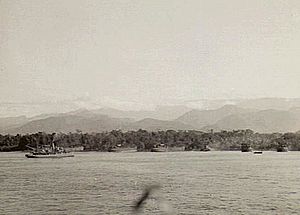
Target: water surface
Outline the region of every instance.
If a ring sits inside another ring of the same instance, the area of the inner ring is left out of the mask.
[[[89,215],[100,214],[131,214],[131,205],[141,195],[143,187],[152,184],[159,184],[163,187],[157,192],[146,203],[143,214],[161,214],[165,211],[172,211],[171,214],[300,214],[300,152],[281,153],[271,152],[265,152],[261,155],[255,155],[251,153],[229,152],[210,152],[206,153],[196,152],[150,153],[77,153],[74,158],[54,159],[28,159],[24,157],[24,153],[17,153],[0,153],[0,182],[1,186],[0,197],[0,214],[6,215],[41,214],[85,214]]]

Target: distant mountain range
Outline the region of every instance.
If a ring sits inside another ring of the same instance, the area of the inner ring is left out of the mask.
[[[193,129],[207,131],[213,129],[217,131],[222,130],[251,129],[257,132],[263,132],[267,133],[274,132],[292,132],[300,130],[300,100],[270,99],[259,99],[240,102],[236,104],[226,104],[218,108],[207,110],[193,109],[183,106],[162,106],[152,111],[127,111],[110,108],[103,108],[91,110],[84,109],[63,113],[44,114],[31,117],[24,116],[0,118],[0,133],[4,134],[9,133],[13,134],[20,133],[33,133],[41,131],[48,132],[74,132],[78,130],[85,132],[96,132],[109,131],[114,129],[131,130],[143,129],[148,130],[189,130]],[[269,107],[274,106],[274,108]]]
[[[249,112],[251,112],[251,110],[240,108],[234,105],[226,105],[218,109],[210,110],[192,110],[184,114],[175,120],[181,122],[191,125],[194,127],[198,129],[202,129],[203,127],[217,123],[217,122],[225,117],[232,115],[244,113]]]
[[[29,120],[26,116],[20,116],[16,117],[10,117],[0,118],[0,133],[4,131],[8,131],[10,129],[17,127],[26,123],[30,121]]]
[[[200,130],[208,130],[212,129],[217,130],[223,130],[246,129],[250,129],[259,132],[263,133],[282,132],[295,132],[300,130],[300,111],[296,111],[292,109],[287,111],[268,109],[270,110],[265,110],[253,112],[249,112],[233,114],[225,117],[219,120],[213,124],[204,127]]]
[[[91,110],[92,113],[106,115],[117,118],[131,118],[137,120],[141,120],[147,118],[151,118],[159,120],[172,120],[191,110],[193,110],[192,109],[182,105],[176,105],[172,106],[157,106],[155,110],[150,111],[145,110],[135,111],[128,111],[120,110],[112,108],[103,108],[95,110]]]

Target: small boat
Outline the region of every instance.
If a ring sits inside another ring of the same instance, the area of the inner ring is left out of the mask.
[[[204,152],[207,152],[211,151],[211,148],[206,145],[207,146],[205,146],[198,151]]]
[[[241,145],[241,152],[251,152],[252,150],[251,146],[249,144],[243,143]]]
[[[255,151],[252,153],[257,154],[263,154],[263,152],[261,151]]]
[[[277,152],[288,152],[288,147],[282,145],[278,145],[280,146],[277,146],[276,150],[277,148]]]
[[[191,151],[204,152],[208,152],[212,150],[213,149],[206,145],[200,147],[196,147],[192,145],[190,145],[185,147],[184,146],[184,151]]]
[[[158,148],[153,148],[152,147],[151,152],[166,152],[166,149],[164,148],[160,148],[156,147]]]
[[[123,153],[130,153],[137,152],[137,148],[127,147],[116,146],[114,147],[110,147],[108,150],[108,152],[112,152]]]
[[[286,147],[278,147],[277,150],[277,152],[288,152],[288,148]]]
[[[160,145],[154,145],[152,149],[151,148],[151,152],[166,152],[167,150],[167,149],[166,145],[162,144],[158,144]]]

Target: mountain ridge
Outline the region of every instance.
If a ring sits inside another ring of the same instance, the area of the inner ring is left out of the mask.
[[[33,117],[29,117],[24,116],[0,118],[0,133],[5,134],[9,133],[13,134],[20,133],[33,133],[41,131],[50,132],[73,132],[77,130],[81,130],[85,132],[99,132],[117,129],[130,130],[144,129],[149,130],[196,130],[207,131],[211,129],[221,130],[251,129],[257,132],[277,132],[300,131],[300,106],[292,106],[287,109],[266,109],[244,108],[237,105],[228,104],[218,108],[209,110],[189,109],[182,106],[176,106],[173,110],[171,105],[160,109],[157,107],[158,114],[154,111],[127,111],[110,108],[91,109],[81,108],[73,111],[62,113],[54,113],[37,115]],[[169,115],[161,118],[158,117],[165,112],[169,112]],[[184,112],[182,115],[178,116],[179,112]]]

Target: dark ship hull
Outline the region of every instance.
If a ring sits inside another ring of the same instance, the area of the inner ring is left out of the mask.
[[[74,155],[72,154],[67,153],[55,154],[34,154],[30,153],[32,154],[26,154],[24,155],[28,158],[61,158],[70,157],[74,157]]]
[[[257,154],[263,154],[263,152],[261,151],[255,151],[252,153]]]
[[[252,149],[250,145],[246,144],[242,144],[241,147],[241,152],[252,152]]]
[[[278,147],[277,150],[277,152],[288,152],[288,148],[286,147]]]
[[[163,147],[159,147],[157,148],[153,148],[152,147],[151,152],[166,152],[167,150],[167,149]]]
[[[137,152],[137,149],[135,148],[111,148],[107,150],[109,151],[107,152],[111,152],[124,153],[130,153]]]

